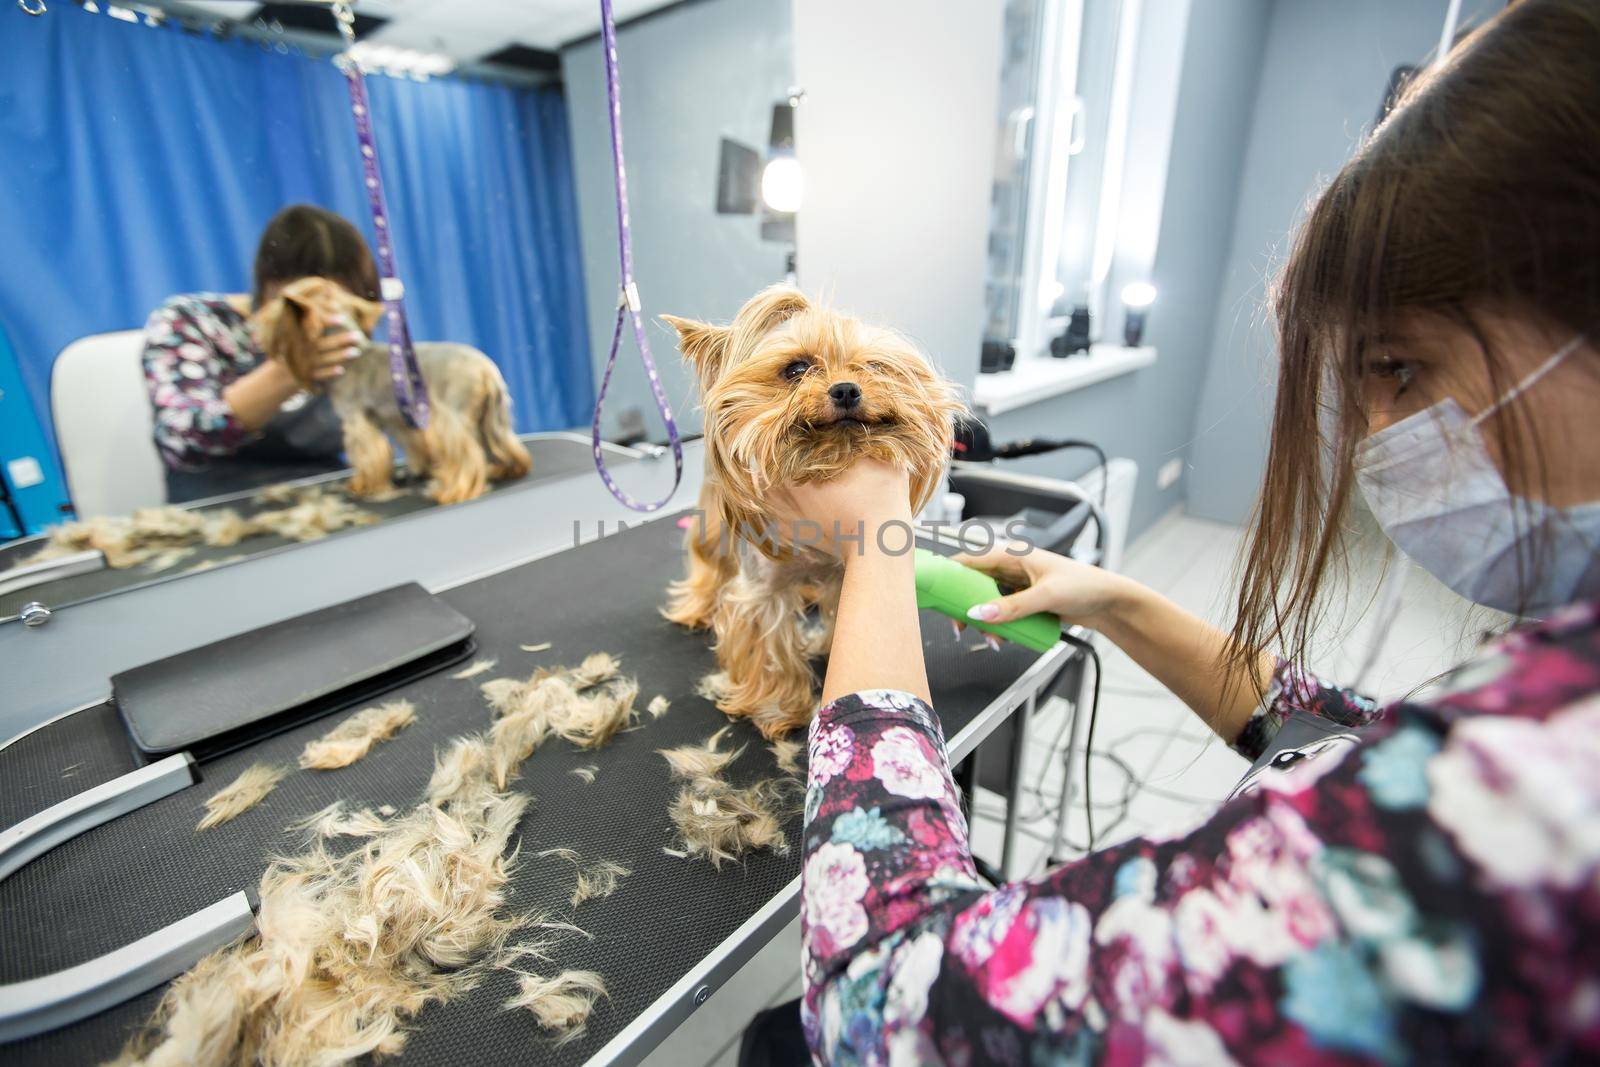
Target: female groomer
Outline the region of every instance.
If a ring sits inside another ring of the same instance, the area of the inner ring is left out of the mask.
[[[922,662],[910,559],[851,543],[822,708],[810,734],[803,900],[806,1035],[820,1061],[834,1063],[1538,1063],[1600,1061],[1600,348],[1600,5],[1590,0],[1521,0],[1470,39],[1383,124],[1319,199],[1300,233],[1275,295],[1282,358],[1269,458],[1231,635],[1218,632],[1137,583],[1040,552],[1017,559],[998,549],[974,561],[1026,590],[978,610],[984,619],[1043,609],[1099,631],[1170,687],[1245,757],[1256,757],[1291,710],[1364,727],[1361,740],[1268,773],[1193,829],[1114,845],[1030,881],[987,890],[976,876]],[[1534,619],[1488,645],[1420,699],[1381,708],[1294,669],[1351,493],[1359,491],[1396,545],[1466,597]],[[825,525],[909,521],[903,473],[863,462],[834,483],[793,489],[791,513]]]
[[[166,467],[169,502],[180,502],[341,468],[342,426],[325,396],[304,393],[281,363],[267,359],[250,329],[249,316],[291,282],[310,275],[331,278],[358,295],[378,299],[378,275],[370,250],[358,230],[341,216],[311,205],[294,205],[275,214],[261,235],[253,269],[253,291],[249,296],[202,293],[173,296],[152,314],[146,328],[144,370],[155,421],[154,436]],[[326,337],[314,376],[320,381],[339,376],[365,338],[354,332]]]

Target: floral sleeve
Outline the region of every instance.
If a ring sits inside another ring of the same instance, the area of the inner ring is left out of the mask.
[[[234,344],[228,337],[209,337],[193,308],[180,298],[156,310],[147,322],[143,366],[155,423],[154,438],[169,466],[182,466],[204,456],[231,455],[249,435],[222,396],[222,389],[237,375],[230,372],[231,352],[219,351],[219,344],[231,348]]]
[[[938,720],[929,705],[904,693],[868,690],[822,707],[811,727],[802,878],[803,1024],[812,1053],[821,1064],[1059,1065],[1517,1063],[1600,1062],[1600,775],[1600,607],[1584,608],[1527,636],[1505,640],[1453,674],[1430,704],[1400,704],[1352,743],[1262,773],[1256,788],[1163,834],[1124,840],[1026,881],[990,888],[977,879]],[[1320,686],[1285,696],[1370,722],[1374,714]]]
[[[1260,705],[1232,743],[1234,750],[1252,761],[1259,758],[1268,747],[1289,715],[1298,710],[1344,726],[1359,727],[1370,725],[1381,717],[1382,709],[1374,700],[1326,681],[1291,662],[1280,658],[1266,693]]]

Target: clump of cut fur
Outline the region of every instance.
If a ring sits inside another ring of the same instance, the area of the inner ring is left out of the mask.
[[[306,769],[334,769],[347,766],[366,756],[376,744],[386,740],[415,721],[415,709],[411,702],[402,699],[387,702],[361,711],[347,718],[331,731],[320,738],[307,743],[299,758],[299,766]]]
[[[803,746],[798,740],[788,739],[782,739],[772,742],[767,746],[778,768],[786,774],[799,774],[801,770],[798,760]]]
[[[766,849],[785,854],[789,846],[782,825],[797,809],[794,798],[797,784],[793,779],[769,779],[744,787],[733,786],[721,774],[743,751],[743,747],[729,752],[718,748],[729,728],[725,727],[701,744],[661,750],[674,777],[686,781],[667,810],[679,834],[679,848],[667,852],[706,859],[716,868],[751,851]]]
[[[218,1066],[229,1064],[332,1064],[399,1053],[405,1045],[407,1023],[428,1004],[451,999],[473,987],[485,969],[501,959],[510,933],[535,921],[506,912],[506,885],[514,859],[505,853],[530,798],[499,792],[492,783],[484,738],[459,738],[438,755],[425,803],[388,821],[358,848],[338,856],[318,844],[299,857],[275,859],[261,878],[256,933],[206,958],[170,986],[149,1028],[129,1045],[118,1063]],[[306,821],[317,830],[348,825],[350,815],[334,806]]]
[[[428,1004],[452,999],[472,988],[488,967],[505,967],[520,956],[547,959],[548,939],[507,947],[514,930],[583,934],[572,924],[506,912],[506,886],[515,857],[506,848],[531,799],[505,793],[504,786],[547,735],[572,729],[583,740],[582,713],[567,708],[575,699],[633,703],[638,688],[629,680],[615,679],[614,660],[581,695],[566,674],[546,672],[495,689],[506,710],[490,732],[456,738],[437,753],[423,802],[404,814],[331,805],[300,823],[320,838],[303,856],[275,859],[261,878],[256,933],[207,957],[169,987],[149,1027],[126,1048],[118,1063],[179,1066],[332,1064],[402,1052],[408,1023]],[[523,974],[522,992],[507,1005],[527,1009],[562,1041],[579,1036],[595,1000],[606,995],[603,980],[591,972],[565,972],[552,978]],[[590,866],[579,863],[572,904],[613,892],[627,869],[603,860]],[[366,835],[363,843],[340,856],[327,851],[320,837]],[[526,718],[516,729],[497,729],[516,715]]]
[[[313,836],[324,838],[345,837],[370,837],[382,832],[388,825],[386,819],[380,815],[394,815],[394,808],[385,805],[376,812],[369,808],[350,810],[344,801],[336,801],[312,815],[290,826],[290,830],[309,830]]]
[[[561,1045],[579,1037],[585,1032],[586,1023],[597,999],[608,996],[602,976],[592,971],[568,970],[551,977],[519,972],[519,993],[504,1003],[507,1009],[523,1008],[532,1012],[541,1027],[557,1035],[556,1045]]]
[[[587,900],[608,896],[615,891],[621,878],[631,875],[630,869],[612,861],[602,860],[586,865],[575,850],[568,848],[551,848],[538,853],[538,858],[558,858],[572,864],[576,872],[575,886],[569,902],[575,907]]]
[[[730,732],[730,727],[723,727],[700,744],[682,746],[670,749],[659,749],[658,753],[665,758],[674,777],[690,780],[719,777],[725,768],[743,752],[743,747],[731,751],[719,750],[720,741]]]
[[[647,705],[647,710],[652,717],[658,719],[665,715],[669,709],[670,705],[670,701],[663,695],[657,695],[651,698]]]
[[[457,680],[467,680],[492,670],[496,665],[496,661],[492,659],[480,659],[463,669],[452,674],[451,678]]]
[[[579,778],[587,784],[591,784],[596,780],[598,769],[598,765],[586,765],[572,769],[570,773]]]
[[[552,642],[545,642],[530,644],[522,644],[519,646],[522,651],[532,653],[547,651],[552,647]]]
[[[245,769],[230,783],[205,800],[206,813],[196,826],[197,831],[203,831],[225,823],[259,804],[271,792],[287,773],[287,768],[258,763]]]
[[[17,565],[37,563],[89,550],[99,550],[112,570],[144,565],[152,572],[167,569],[187,558],[195,546],[229,547],[259,535],[272,533],[293,541],[315,540],[347,527],[368,525],[381,521],[379,516],[340,497],[314,489],[301,491],[298,502],[279,510],[264,510],[246,518],[230,508],[204,512],[169,506],[136,509],[128,516],[100,516],[51,527],[44,547]]]
[[[490,731],[493,751],[501,753],[500,762],[525,759],[551,733],[579,746],[592,749],[604,745],[637,718],[635,704],[639,689],[636,679],[620,677],[617,659],[603,652],[590,655],[576,668],[541,668],[525,680],[502,678],[483,683],[480,690],[498,716]]]

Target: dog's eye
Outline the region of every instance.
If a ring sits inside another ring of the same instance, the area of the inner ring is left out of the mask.
[[[811,363],[804,359],[796,359],[787,364],[782,371],[782,377],[788,381],[796,381],[810,369]]]

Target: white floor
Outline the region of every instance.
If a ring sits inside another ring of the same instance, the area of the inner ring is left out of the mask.
[[[1199,723],[1188,709],[1108,642],[1098,643],[1105,668],[1090,779],[1098,845],[1191,819],[1226,796],[1248,766]],[[1241,529],[1175,513],[1163,519],[1129,548],[1122,570],[1192,611],[1221,625],[1229,618]],[[726,1067],[736,1062],[741,1028],[757,1010],[799,995],[798,922],[792,924],[644,1062],[651,1067]],[[1399,609],[1360,689],[1383,698],[1402,696],[1452,664],[1474,640],[1473,634],[1496,620],[1466,615],[1455,597],[1417,569],[1406,568]],[[1065,702],[1052,702],[1032,720],[1026,772],[1030,790],[1013,875],[1036,872],[1045,866],[1063,774]],[[1332,618],[1325,627],[1311,666],[1330,680],[1353,685],[1369,650],[1374,624],[1370,617],[1347,626]],[[972,827],[974,853],[998,866],[1001,853],[1003,798],[980,788]],[[1067,841],[1081,848],[1088,838],[1083,796],[1082,749],[1072,752],[1074,786],[1068,797]],[[1373,602],[1378,572],[1370,566],[1351,577],[1348,601],[1352,617]],[[1069,846],[1062,857],[1080,854]]]

